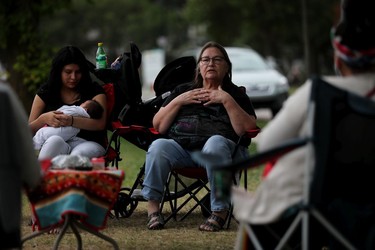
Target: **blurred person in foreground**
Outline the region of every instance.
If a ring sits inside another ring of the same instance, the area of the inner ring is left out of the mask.
[[[148,222],[147,226],[150,230],[163,228],[164,222],[159,209],[164,189],[169,172],[174,168],[197,167],[197,165],[192,159],[191,152],[198,150],[207,153],[215,154],[223,162],[232,161],[232,153],[240,136],[247,131],[256,127],[256,116],[251,101],[244,91],[231,82],[231,63],[227,53],[223,46],[215,42],[208,42],[203,47],[200,54],[195,74],[195,80],[191,83],[180,85],[171,93],[153,119],[153,125],[159,133],[166,135],[168,139],[157,139],[150,146],[146,155],[145,170],[145,176],[143,184],[142,195],[148,202]],[[211,192],[211,205],[212,215],[200,226],[198,230],[211,232],[221,230],[225,222],[230,204],[230,200],[220,200]],[[250,139],[240,146],[234,159],[248,156],[248,147]],[[211,190],[215,189],[215,183],[211,172],[207,166],[201,166],[206,168]]]
[[[27,116],[25,111],[17,96],[9,86],[0,80],[0,173],[0,249],[21,249],[21,224],[22,206],[21,191],[23,187],[30,188],[34,188],[39,182],[41,178],[41,169],[33,149],[31,130],[28,128]]]
[[[365,1],[351,0],[342,2],[342,11],[340,23],[331,32],[334,51],[334,67],[338,76],[322,76],[323,80],[337,87],[375,100],[375,13],[375,1]],[[302,201],[303,191],[304,169],[306,158],[306,147],[301,147],[279,158],[272,169],[260,184],[254,193],[248,193],[235,187],[233,193],[235,217],[243,221],[256,225],[269,224],[278,221],[287,210]],[[302,86],[287,100],[279,114],[265,127],[259,137],[257,148],[260,152],[275,147],[292,138],[304,137],[308,135],[307,110],[311,87],[311,78]],[[374,242],[368,242],[364,239],[358,240],[355,243],[364,248],[365,244],[374,244]],[[352,231],[352,239],[361,238],[360,233]],[[268,237],[267,241],[274,247],[277,242],[272,242],[272,237]],[[368,194],[372,196],[374,190],[370,190]],[[374,206],[372,215],[374,219]]]

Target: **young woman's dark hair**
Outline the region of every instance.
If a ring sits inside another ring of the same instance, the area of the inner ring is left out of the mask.
[[[49,75],[47,82],[42,86],[41,90],[49,91],[51,98],[55,98],[56,100],[60,100],[60,92],[62,84],[61,73],[64,67],[69,64],[77,64],[80,68],[82,76],[80,81],[77,87],[77,91],[84,95],[81,91],[90,89],[89,85],[92,84],[92,80],[90,74],[87,60],[82,51],[78,48],[74,46],[69,45],[64,47],[60,49],[52,61],[51,69]]]
[[[203,79],[199,71],[199,63],[201,60],[202,55],[204,51],[208,48],[212,47],[216,48],[220,50],[224,57],[224,60],[227,62],[228,66],[228,72],[224,77],[223,82],[223,86],[227,85],[232,84],[232,79],[231,81],[232,73],[232,64],[226,51],[224,47],[218,43],[216,42],[212,41],[208,42],[203,46],[199,55],[198,60],[197,66],[195,71],[194,86],[195,87],[203,87]]]

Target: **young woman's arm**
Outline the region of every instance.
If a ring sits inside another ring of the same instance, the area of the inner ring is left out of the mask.
[[[33,134],[35,134],[39,129],[47,124],[48,125],[54,127],[60,127],[61,123],[58,118],[58,115],[63,113],[56,111],[54,111],[43,113],[44,107],[45,109],[45,104],[43,100],[37,95],[36,95],[34,99],[30,113],[28,122]]]
[[[68,115],[63,115],[65,114],[58,115],[58,119],[60,120],[62,124],[61,126],[71,126],[82,129],[87,130],[95,131],[99,130],[103,130],[106,128],[107,112],[107,105],[106,98],[105,94],[98,94],[92,99],[97,101],[103,108],[103,113],[101,118],[99,119],[95,119],[80,117],[76,117],[72,118],[72,116]]]

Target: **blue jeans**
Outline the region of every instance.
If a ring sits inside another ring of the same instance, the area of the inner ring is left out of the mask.
[[[142,192],[143,197],[147,200],[161,201],[162,195],[164,190],[164,186],[167,180],[169,173],[172,169],[186,167],[197,167],[196,163],[192,160],[191,155],[192,151],[184,150],[178,143],[171,139],[156,139],[150,146],[146,155],[145,170],[145,175]],[[202,149],[203,152],[217,155],[223,163],[232,161],[232,153],[236,145],[234,142],[220,135],[216,135],[209,138]],[[221,211],[229,209],[230,204],[230,200],[224,201],[216,198],[214,192],[211,192],[211,211]],[[246,157],[249,153],[247,148],[240,146],[236,154],[235,159]],[[206,168],[211,190],[215,190],[215,184],[212,171],[206,166],[201,166]]]

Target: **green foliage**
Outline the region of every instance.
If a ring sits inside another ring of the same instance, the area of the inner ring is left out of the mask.
[[[203,25],[207,31],[207,40],[211,40],[211,39],[219,41],[224,45],[233,45],[236,41],[236,37],[239,37],[241,30],[242,15],[240,14],[241,10],[241,6],[238,5],[238,1],[225,1],[207,0],[203,1],[195,0],[188,0],[184,13],[186,17],[192,24],[199,25]]]
[[[9,76],[8,80],[20,96],[21,100],[26,102],[29,96],[20,94],[28,93],[23,91],[25,84],[28,90],[33,91],[39,85],[41,80],[45,78],[47,70],[46,64],[49,47],[44,34],[39,33],[39,21],[41,16],[46,15],[51,15],[56,9],[66,7],[70,5],[70,1],[62,0],[40,0],[36,1],[22,0],[5,0],[0,2],[0,37],[0,58]]]
[[[129,0],[125,1],[111,0],[34,0],[2,0],[0,4],[0,58],[10,77],[11,84],[21,88],[24,83],[31,92],[44,80],[48,73],[48,65],[52,57],[52,50],[70,44],[76,45],[82,49],[91,61],[94,57],[97,42],[103,42],[110,62],[127,49],[129,41],[135,41],[142,51],[160,46],[166,49],[167,57],[171,57],[175,51],[188,47],[201,45],[208,40],[215,40],[225,45],[243,46],[249,45],[264,55],[271,55],[278,59],[283,59],[287,68],[290,61],[303,58],[304,52],[302,25],[302,0],[291,0],[286,2],[281,0],[239,0],[225,1],[207,0],[203,1],[193,0]],[[306,1],[307,18],[312,61],[318,69],[313,73],[319,73],[319,67],[331,68],[331,48],[328,33],[335,20],[334,7],[339,4],[340,0],[329,0],[327,1]],[[163,38],[166,43],[160,43]],[[18,75],[15,81],[14,75]]]
[[[24,75],[23,81],[24,85],[30,93],[35,93],[39,85],[46,80],[50,67],[50,62],[51,58],[49,53],[45,50],[35,51],[31,49],[24,54],[18,55],[15,62],[14,67],[15,72],[19,73]],[[30,58],[35,58],[35,60],[31,60]]]
[[[37,1],[21,0],[13,1],[15,0],[5,0],[0,2],[0,25],[2,28],[0,31],[0,55],[4,55],[11,48],[17,47],[22,51],[29,51],[43,44],[43,34],[38,33],[40,17],[44,15],[52,15],[55,9],[70,6],[70,1],[62,0],[41,0]],[[29,53],[27,54],[36,57],[34,53]]]
[[[247,45],[252,47],[264,55],[271,55],[276,58],[282,58],[288,61],[298,58],[304,58],[303,22],[302,19],[302,0],[291,0],[286,2],[281,0],[251,0],[245,1],[241,0],[223,1],[208,0],[204,1],[194,0],[188,0],[185,10],[185,16],[189,22],[195,25],[202,25],[206,28],[207,34],[203,42],[209,40],[216,40],[225,45]],[[332,63],[329,36],[329,31],[335,19],[335,15],[334,8],[341,2],[338,0],[330,0],[326,1],[306,1],[307,20],[308,28],[311,59],[315,66],[314,73],[318,73],[326,68],[330,69],[331,61]]]
[[[159,47],[157,39],[163,36],[168,38],[167,50],[171,47],[175,47],[186,41],[186,30],[188,25],[181,17],[179,9],[182,1],[166,1],[162,5],[161,1],[145,0],[130,0],[126,1],[108,0],[93,0],[91,5],[78,0],[73,0],[74,6],[74,10],[62,10],[56,13],[55,18],[44,18],[41,22],[41,28],[43,32],[49,34],[49,40],[51,44],[61,45],[64,44],[74,44],[80,47],[87,54],[88,58],[93,60],[97,42],[102,41],[110,61],[112,61],[121,53],[128,50],[128,45],[130,41],[134,41],[142,51],[143,50]],[[67,27],[69,27],[69,32],[61,33]]]

